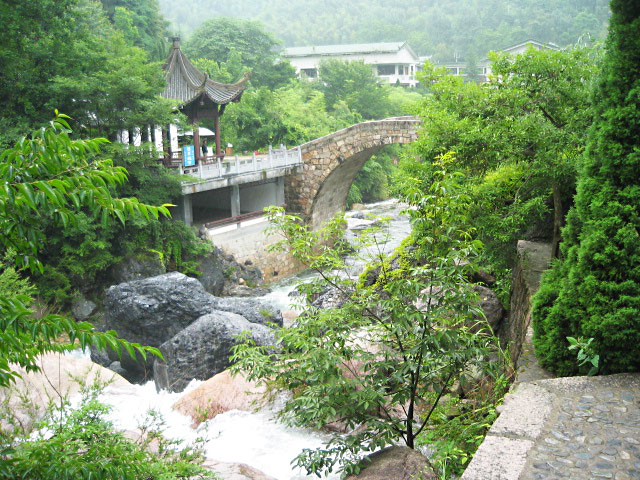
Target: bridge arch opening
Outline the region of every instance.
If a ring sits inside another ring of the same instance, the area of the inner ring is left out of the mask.
[[[315,197],[311,209],[311,217],[309,220],[313,230],[315,230],[334,216],[340,211],[344,211],[346,208],[348,194],[357,174],[368,160],[379,151],[382,149],[383,145],[365,149],[343,160],[326,178]]]
[[[398,117],[377,121],[363,122],[307,143],[300,146],[303,167],[298,174],[287,178],[285,189],[286,202],[290,211],[302,214],[314,230],[341,211],[345,210],[349,190],[358,172],[371,157],[386,145],[410,143],[416,139],[420,120],[414,117]]]

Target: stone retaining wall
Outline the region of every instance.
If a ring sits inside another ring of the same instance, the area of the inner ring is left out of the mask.
[[[209,237],[210,241],[228,254],[233,255],[238,263],[250,262],[262,271],[265,283],[270,283],[283,277],[293,275],[305,269],[303,265],[286,252],[269,252],[268,247],[281,239],[274,235],[267,235],[265,231],[267,223],[245,227]]]
[[[511,297],[510,312],[507,320],[502,326],[499,335],[504,348],[509,348],[513,363],[517,364],[531,319],[531,301],[534,294],[538,290],[542,273],[548,268],[551,261],[551,244],[519,240],[517,246],[517,261],[513,271],[512,293]]]

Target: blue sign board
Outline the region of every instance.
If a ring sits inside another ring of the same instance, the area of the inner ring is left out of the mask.
[[[194,146],[192,145],[186,145],[188,146],[183,146],[183,161],[184,167],[188,167],[195,166],[195,153]]]

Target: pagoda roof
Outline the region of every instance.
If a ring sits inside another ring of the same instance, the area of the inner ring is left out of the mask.
[[[163,67],[167,84],[165,90],[161,93],[161,97],[177,100],[183,105],[190,103],[202,95],[207,97],[216,104],[221,105],[239,101],[242,94],[248,85],[249,73],[245,74],[241,80],[232,84],[227,84],[214,81],[197,69],[181,51],[178,42],[174,42],[172,51]]]

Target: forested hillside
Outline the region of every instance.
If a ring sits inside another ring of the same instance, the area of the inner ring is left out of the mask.
[[[433,0],[407,0],[403,2],[392,0],[355,0],[347,2],[335,0],[228,0],[224,2],[213,0],[160,0],[161,9],[176,30],[186,36],[205,19],[215,16],[224,16],[260,20],[288,46],[393,41],[407,40],[419,55],[434,55],[441,60],[456,56],[483,56],[488,50],[503,48],[530,38],[564,45],[576,43],[581,35],[588,33],[593,38],[603,38],[609,15],[608,0]]]

